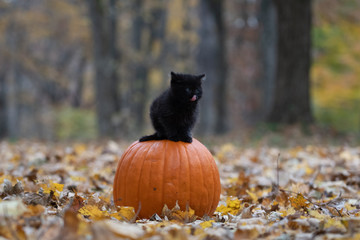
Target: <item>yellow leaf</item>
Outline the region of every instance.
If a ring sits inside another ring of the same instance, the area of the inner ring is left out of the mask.
[[[51,189],[56,191],[61,192],[63,191],[64,184],[61,184],[55,183],[51,181],[50,182],[50,187]]]
[[[186,220],[193,218],[195,215],[195,211],[189,207],[189,210],[188,211],[184,211],[178,210],[172,212],[174,213],[172,213],[176,220],[184,221],[188,221]]]
[[[94,220],[100,220],[108,217],[108,213],[105,211],[101,211],[97,206],[93,205],[87,205],[79,209],[79,213],[83,215],[83,216],[87,216]]]
[[[236,198],[232,198],[228,197],[226,201],[226,207],[225,205],[221,205],[218,207],[217,207],[216,211],[221,213],[223,215],[229,214],[228,213],[233,215],[237,215],[239,211],[241,206],[241,202],[240,200]]]
[[[200,223],[200,225],[203,229],[207,228],[212,227],[212,223],[216,221],[213,220],[208,220],[210,221],[207,221]]]
[[[340,220],[333,218],[329,218],[325,221],[324,228],[325,229],[330,228],[334,228],[338,229],[342,231],[346,231],[346,227],[342,224]]]
[[[50,194],[51,191],[53,191],[55,196],[57,196],[58,197],[60,192],[64,191],[63,190],[64,185],[63,184],[59,184],[54,182],[51,180],[50,179],[49,184],[47,184],[43,183],[38,185],[43,189],[44,194],[45,193]]]
[[[290,208],[286,208],[285,210],[280,211],[280,212],[282,215],[284,217],[295,214],[296,212],[296,210],[292,207],[288,207]]]
[[[329,216],[320,213],[316,210],[310,210],[309,213],[309,215],[317,219],[322,220],[323,220]]]
[[[253,202],[253,203],[257,203],[258,199],[257,195],[255,193],[251,192],[248,190],[246,190],[246,191],[251,198],[252,198]]]
[[[296,197],[292,197],[292,195],[289,199],[291,203],[291,207],[292,206],[296,209],[300,209],[306,207],[308,207],[309,203],[307,199],[306,200],[302,194],[297,194],[297,196]]]
[[[110,216],[122,221],[123,220],[127,220],[129,221],[135,217],[135,211],[133,207],[119,207],[118,211],[114,213],[110,214]]]

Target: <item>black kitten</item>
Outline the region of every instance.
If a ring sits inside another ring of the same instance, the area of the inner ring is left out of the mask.
[[[171,86],[157,98],[153,102],[150,109],[150,116],[154,127],[156,131],[153,135],[145,136],[139,139],[140,142],[154,140],[162,140],[167,139],[175,142],[180,141],[191,143],[192,139],[191,131],[196,121],[197,115],[197,104],[202,95],[202,89],[201,84],[205,74],[198,75],[182,74],[171,72]]]

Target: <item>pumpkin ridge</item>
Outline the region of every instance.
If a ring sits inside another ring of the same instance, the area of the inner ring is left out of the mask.
[[[195,154],[194,155],[198,160],[200,166],[199,167],[199,172],[201,172],[201,174],[200,178],[202,181],[203,184],[201,188],[206,190],[206,204],[204,204],[206,206],[208,203],[209,194],[206,185],[205,187],[204,177],[204,173],[202,165],[203,165],[202,160],[199,156],[204,155],[202,154],[199,155],[199,151],[198,153],[197,148],[200,146],[190,146],[192,147]],[[194,142],[194,145],[198,145],[197,142]],[[206,210],[208,209],[204,209],[204,213],[206,213]],[[201,204],[201,209],[203,205],[203,204]],[[203,200],[205,199],[204,197]],[[202,147],[201,145],[200,147]],[[203,201],[201,202],[203,203]]]
[[[217,206],[219,200],[218,199],[216,203],[216,196],[219,196],[221,192],[221,190],[220,183],[216,180],[219,179],[219,173],[215,161],[212,157],[212,154],[211,157],[207,157],[211,171],[212,181],[213,179],[212,185],[210,186],[214,186],[213,189],[213,191],[211,195],[212,199],[210,206],[209,212],[214,212]],[[210,151],[209,154],[211,154]],[[218,176],[218,178],[215,177]],[[219,190],[220,188],[220,192]]]
[[[127,183],[128,179],[129,179],[128,175],[130,172],[129,170],[131,166],[131,163],[135,161],[130,161],[128,164],[127,169],[125,171],[126,175],[125,173],[125,179],[124,177],[125,181],[124,180],[125,184],[126,185],[131,185]],[[142,144],[141,143],[139,148],[131,159],[135,159],[139,158],[136,156],[140,154],[144,151],[141,150],[143,149],[145,145]],[[128,195],[126,190],[128,190],[128,188],[123,188],[125,189],[123,198],[128,202],[127,195]]]
[[[216,203],[216,197],[218,185],[216,179],[213,177],[215,176],[219,173],[218,172],[216,165],[215,160],[212,155],[210,151],[206,148],[206,150],[209,153],[207,159],[208,165],[211,171],[212,181],[211,185],[213,189],[212,188],[211,197],[211,204],[209,204],[209,212],[214,212],[215,209],[213,208],[216,208],[219,200],[218,199]]]
[[[187,170],[188,176],[188,180],[191,184],[192,183],[191,170],[191,166],[189,154],[188,149],[186,146],[184,146],[187,158],[187,161],[188,165],[187,163],[188,172]],[[189,200],[188,204],[190,208],[191,206],[191,201],[193,193],[192,186],[194,185],[190,184],[189,194],[190,194]]]
[[[218,205],[220,197],[221,191],[221,186],[219,172],[218,168],[215,162],[212,168],[213,168],[213,172],[214,186],[216,186],[216,192],[214,194],[215,204],[213,204],[212,212],[213,211],[215,211]]]
[[[197,146],[197,142],[195,142],[195,144],[191,146],[195,154],[193,155],[198,159],[199,167],[199,173],[201,173],[200,180],[201,178],[202,184],[202,189],[206,191],[204,196],[201,197],[203,197],[203,201],[201,201],[201,208],[203,209],[204,213],[200,214],[203,215],[205,212],[206,214],[206,209],[202,206],[207,206],[209,201],[209,192],[207,187],[205,184],[204,178],[206,174],[204,171],[203,166],[204,165],[203,161],[203,157],[200,157],[205,154],[202,154],[197,151],[198,147],[193,146],[196,144]],[[206,202],[204,201],[205,199],[206,197]],[[201,145],[200,147],[202,147]]]
[[[210,194],[209,200],[210,204],[208,204],[208,212],[212,212],[213,207],[214,209],[215,192],[216,191],[215,186],[214,188],[216,182],[214,178],[214,173],[216,170],[214,168],[214,160],[211,155],[211,157],[206,156],[207,166],[209,166],[209,170],[211,171],[211,175],[212,183],[209,185],[212,186],[212,191],[209,192]],[[208,153],[210,154],[212,153]]]
[[[187,149],[185,145],[182,145],[182,149],[185,153],[186,151],[186,159],[182,159],[180,160],[180,164],[179,168],[181,172],[182,166],[183,165],[185,165],[186,170],[185,172],[187,173],[186,178],[187,182],[191,183],[191,175],[189,169],[189,164],[190,166],[189,159],[187,152]],[[186,208],[186,205],[190,205],[191,193],[191,184],[186,184],[185,189],[186,196],[185,197],[186,201],[185,206]],[[184,163],[181,162],[185,161],[184,162]],[[184,176],[183,176],[184,178],[186,177]],[[181,152],[180,154],[182,155]]]
[[[122,160],[124,159],[130,154],[130,150],[136,145],[137,141],[136,141],[129,146],[128,150],[125,151],[123,156],[120,157],[117,164],[117,170],[116,170],[117,172],[119,168],[120,169],[121,166],[124,161]],[[115,174],[114,183],[116,183],[116,186],[118,182],[120,177],[120,174]],[[114,186],[113,189],[114,193],[117,197],[120,187],[117,187]],[[118,201],[117,199],[113,199],[115,203]]]
[[[177,187],[175,191],[176,197],[176,201],[180,202],[179,201],[181,187],[180,186],[180,178],[181,162],[181,158],[179,157],[180,155],[180,148],[176,148],[176,158],[179,163],[178,168],[178,170],[176,172],[177,176],[176,177],[176,182],[177,180],[176,187]]]
[[[168,144],[168,140],[167,142],[166,140],[164,149],[163,154],[164,154],[163,158],[164,160],[163,164],[162,177],[163,175],[162,182],[162,194],[161,203],[164,203],[164,199],[165,187],[166,187],[164,179],[166,167],[165,167],[168,160],[167,157],[167,153],[166,155]]]
[[[133,150],[132,152],[131,150],[137,145],[138,141],[136,141],[126,150],[124,154],[120,159],[118,163],[117,169],[117,173],[118,172],[124,164],[125,166],[127,162],[126,159],[127,159],[129,155],[134,154]],[[122,187],[116,187],[115,189],[114,187],[115,194],[113,195],[120,196],[124,196],[120,199],[125,201],[125,189],[127,188]],[[118,184],[121,186],[121,184],[125,184],[125,182],[120,181],[121,177],[121,174],[116,174],[116,176],[115,181],[117,186]],[[124,194],[122,195],[120,190],[123,189],[124,189]],[[119,201],[119,199],[114,199],[114,203],[115,202]]]
[[[150,145],[149,147],[147,148],[145,157],[141,160],[143,160],[141,166],[139,177],[138,181],[136,181],[140,183],[139,184],[137,189],[137,193],[139,204],[140,207],[142,197],[140,189],[141,187],[141,181],[142,183],[141,179],[143,175],[143,168],[144,162],[149,158],[147,158],[149,153],[151,149],[154,145],[157,142],[152,142],[152,144],[151,145],[149,144],[147,145]]]
[[[197,152],[199,155],[199,151],[203,152],[204,155],[206,155],[206,160],[207,164],[205,165],[210,169],[206,169],[210,172],[210,175],[212,180],[211,185],[209,182],[209,185],[213,188],[209,190],[208,194],[209,198],[208,209],[206,213],[206,214],[214,212],[217,206],[219,199],[217,199],[217,196],[219,196],[221,191],[219,191],[220,183],[216,180],[219,179],[219,174],[215,161],[210,152],[201,142],[197,142],[197,147],[195,148]],[[208,189],[207,186],[206,189]]]
[[[197,205],[194,205],[194,200],[192,199],[200,198],[198,197],[202,195],[200,190],[205,186],[201,185],[200,187],[200,181],[202,181],[202,173],[203,172],[199,173],[199,165],[201,164],[199,158],[197,157],[192,144],[190,144],[188,148],[189,161],[190,167],[189,165],[190,179],[194,179],[192,181],[196,182],[196,184],[191,184],[191,186],[195,186],[190,189],[190,191],[192,196],[190,200],[189,206],[193,209],[201,209],[202,203],[197,201],[196,202]],[[195,211],[195,214],[200,215],[199,213]]]

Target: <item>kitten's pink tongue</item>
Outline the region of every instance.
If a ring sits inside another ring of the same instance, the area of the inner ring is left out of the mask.
[[[196,101],[197,97],[196,95],[192,95],[194,96],[189,100],[192,101]]]

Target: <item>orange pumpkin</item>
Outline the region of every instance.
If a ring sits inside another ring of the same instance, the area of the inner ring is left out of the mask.
[[[194,210],[197,216],[209,215],[210,216],[214,213],[219,201],[221,188],[218,170],[214,160],[211,154],[204,145],[194,138],[192,143],[176,142],[167,140],[140,142],[136,141],[126,150],[118,163],[114,181],[114,189],[113,193],[114,201],[117,206],[130,206],[134,207],[136,212],[140,206],[139,218],[149,218],[155,213],[160,215],[165,203],[170,209],[174,207],[177,201],[182,211],[188,206]]]

